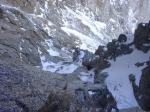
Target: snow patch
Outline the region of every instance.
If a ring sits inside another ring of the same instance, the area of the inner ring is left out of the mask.
[[[91,71],[85,72],[81,72],[79,76],[80,79],[85,82],[89,82],[94,83],[94,71],[92,69]]]
[[[135,18],[135,11],[134,13],[132,8],[130,8],[128,14],[128,25],[134,35],[134,31],[135,31],[138,20]]]
[[[63,19],[62,17],[63,25],[62,30],[66,32],[69,36],[72,34],[73,34],[80,39],[82,43],[81,48],[84,49],[88,50],[92,52],[95,51],[100,44],[103,44],[109,41],[105,38],[110,37],[105,34],[106,26],[106,24],[104,22],[98,21],[95,20],[95,16],[94,15],[89,9],[85,8],[80,9],[80,8],[74,10],[69,8],[70,7],[65,6],[65,9],[67,10],[62,10]],[[90,31],[88,32],[90,33],[83,32],[81,31],[83,30],[78,27],[80,26],[84,26],[82,27]],[[80,24],[82,25],[79,25]]]
[[[46,45],[44,46],[48,48],[46,48],[48,52],[51,56],[60,56],[59,52],[57,52],[57,51],[53,46],[53,44],[51,40],[45,40],[45,43],[42,43]]]
[[[104,72],[108,72],[109,76],[106,81],[107,83],[108,88],[112,93],[116,99],[118,103],[118,107],[121,109],[133,107],[138,105],[136,101],[134,96],[132,87],[128,77],[131,73],[135,75],[136,77],[136,83],[139,84],[140,78],[142,73],[141,71],[144,67],[139,67],[139,68],[135,66],[135,63],[140,62],[144,62],[148,60],[150,56],[150,51],[146,54],[142,52],[135,49],[134,48],[134,52],[128,55],[122,56],[117,58],[116,62],[112,61],[110,61],[111,63],[111,67],[107,69],[104,70]]]
[[[63,62],[59,62],[57,63],[46,61],[46,63],[44,57],[42,57],[42,60],[43,70],[52,72],[62,74],[69,74],[74,72],[78,67],[78,65],[74,64],[64,64]]]
[[[82,42],[82,44],[80,46],[81,49],[88,50],[92,52],[96,51],[94,50],[98,48],[96,47],[99,46],[99,42],[98,42],[90,37],[87,36],[83,34],[78,31],[65,27],[61,27],[61,29],[67,33],[68,35],[72,35],[71,34],[75,36],[80,38]]]

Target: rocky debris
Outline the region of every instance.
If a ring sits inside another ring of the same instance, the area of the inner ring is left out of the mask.
[[[136,48],[144,52],[144,53],[148,52],[148,51],[150,48],[150,22],[148,23],[140,23],[135,31],[134,38],[134,43]]]
[[[124,43],[127,41],[123,40],[122,42],[118,42],[120,41],[119,38],[120,38],[119,36],[118,40],[114,40],[116,39],[112,40],[112,42],[110,42],[107,44],[107,48],[106,55],[105,55],[107,59],[110,58],[110,59],[114,59],[115,62],[116,58],[117,57],[123,55],[129,54],[132,53],[133,49],[129,47],[129,45]]]
[[[132,73],[129,77],[130,82],[131,81],[135,97],[138,103],[142,109],[146,111],[150,111],[150,104],[149,106],[150,100],[150,65],[147,66],[147,67],[142,70],[142,73],[139,85],[139,87],[136,85],[135,80],[136,80],[134,75]]]

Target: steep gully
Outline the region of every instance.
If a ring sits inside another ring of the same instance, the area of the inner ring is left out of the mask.
[[[108,87],[117,99],[117,102],[121,102],[118,104],[119,108],[126,108],[134,106],[138,106],[137,105],[132,92],[131,91],[133,89],[129,88],[128,90],[130,90],[130,92],[126,93],[122,90],[127,87],[132,87],[129,85],[129,81],[126,75],[129,75],[129,73],[125,73],[126,78],[125,76],[126,81],[124,82],[121,81],[119,84],[119,82],[122,77],[120,78],[115,78],[116,79],[118,79],[117,81],[115,80],[114,82],[114,78],[116,75],[115,74],[120,74],[120,72],[118,73],[116,73],[117,69],[116,71],[115,68],[110,69],[106,70],[109,74],[114,74],[109,77],[108,76],[108,81],[107,85]],[[40,58],[42,62],[43,68],[45,70],[47,70],[53,72],[64,74],[69,73],[76,72],[77,68],[79,68],[79,66],[82,66],[81,63],[76,62],[72,64],[72,62],[66,62],[66,61],[64,58],[63,61],[57,62],[56,60],[56,63],[52,62],[46,61],[47,60],[45,56],[44,57],[40,47],[35,47],[38,48],[38,53],[40,54]],[[22,13],[33,25],[36,25],[32,28],[39,29],[40,27],[38,26],[37,28],[37,24],[31,19],[36,15],[28,14],[20,10],[17,8],[9,6],[4,5],[0,5],[5,9],[13,9],[18,11]],[[59,57],[60,52],[59,52],[60,50],[56,48],[55,47],[53,48],[57,50],[50,49],[53,47],[53,43],[55,43],[55,42],[51,42],[51,40],[46,39],[46,43],[43,44],[47,44],[46,47],[46,48],[49,54],[57,57],[57,56]],[[135,54],[137,56],[136,61],[131,64],[132,65],[136,63],[140,58],[140,62],[147,61],[149,57],[149,51],[147,54],[143,54],[139,51],[136,51],[135,47],[135,52],[131,54],[131,58],[135,58]],[[121,60],[125,60],[129,59],[130,55],[128,56],[126,57],[124,56],[117,58],[116,62],[110,60],[111,66],[114,67],[118,68],[117,65],[120,66],[120,65],[122,61],[123,65],[128,68],[129,63],[128,62],[125,66],[125,62]],[[77,32],[76,31],[64,28],[61,28],[65,31],[69,32],[68,34],[72,33],[76,33],[79,37],[79,35],[86,38],[86,39],[88,38],[84,36]],[[80,78],[83,79],[85,81],[87,80],[88,75],[92,74],[87,71],[86,72],[88,73],[82,72],[80,72],[82,77]],[[70,54],[72,54],[65,50],[68,48],[63,48],[65,49],[62,49],[61,53],[64,54],[67,52]],[[139,74],[138,79],[139,79],[141,72],[138,70],[134,67],[136,72],[135,74]],[[67,10],[71,13],[76,16],[70,9],[66,7]],[[93,77],[89,79],[90,80],[93,82],[92,78],[95,76],[90,76],[88,77]],[[128,37],[129,39],[127,40],[129,40],[133,37],[129,35]],[[82,52],[80,58],[83,58],[83,54]],[[124,84],[125,86],[127,81],[128,83],[128,85],[124,87]],[[114,73],[110,73],[112,72],[112,69],[114,70]],[[112,88],[116,88],[114,92]],[[116,84],[109,84],[112,83],[118,83]],[[59,59],[55,58],[53,59],[57,60]],[[71,59],[70,56],[67,58]],[[132,66],[130,69],[133,70]],[[99,43],[95,46],[97,47]],[[110,86],[111,86],[114,85],[113,87],[109,87]],[[117,85],[121,86],[122,87],[117,87],[119,86]],[[125,94],[120,94],[120,93],[124,93]],[[100,26],[104,26],[106,25],[102,25]],[[121,67],[121,69],[123,68],[125,67]],[[117,93],[116,90],[117,89],[118,89],[117,92],[118,91]],[[117,88],[120,88],[120,91],[119,89]],[[88,43],[90,40],[87,42]],[[44,47],[45,49],[45,46],[43,46]],[[93,73],[92,70],[91,72]],[[85,77],[86,79],[83,78]],[[48,46],[48,50],[47,48]],[[61,58],[60,60],[62,60]],[[129,71],[128,69],[127,71]],[[87,76],[85,76],[86,74]],[[143,58],[144,57],[146,58]],[[123,59],[120,59],[121,58]],[[119,93],[119,96],[118,94]],[[130,97],[127,97],[128,96]]]

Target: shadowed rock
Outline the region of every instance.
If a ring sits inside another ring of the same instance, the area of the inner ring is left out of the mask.
[[[135,80],[136,80],[134,75],[131,74],[129,77],[130,81],[131,81],[135,97],[138,103],[142,109],[146,111],[150,111],[150,104],[149,106],[150,102],[150,65],[147,66],[147,67],[142,70],[142,73],[140,81],[139,86],[136,85]]]

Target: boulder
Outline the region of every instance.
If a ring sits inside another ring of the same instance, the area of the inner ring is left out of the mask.
[[[107,49],[106,50],[105,46],[101,46],[101,44],[95,52],[95,55],[99,55],[99,57],[101,57],[105,58],[105,53]]]
[[[121,44],[120,47],[120,54],[119,55],[125,54],[123,55],[129,54],[133,52],[133,49],[131,48],[126,44]]]
[[[145,63],[143,62],[144,63],[138,62],[134,64],[136,65],[135,66],[139,67],[144,66]]]
[[[118,42],[121,43],[123,43],[127,41],[127,38],[125,34],[120,34],[118,38]]]

